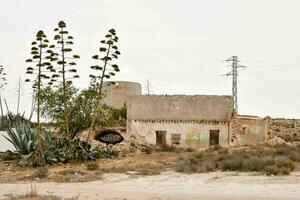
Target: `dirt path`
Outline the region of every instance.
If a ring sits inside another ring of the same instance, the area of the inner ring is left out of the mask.
[[[193,200],[197,199],[212,200],[279,200],[300,200],[300,172],[296,172],[289,176],[275,177],[258,176],[242,173],[231,173],[218,172],[203,174],[194,174],[188,175],[171,172],[166,172],[161,175],[153,176],[137,176],[126,174],[107,174],[103,175],[104,179],[100,181],[80,183],[60,183],[46,182],[38,184],[38,193],[45,194],[53,193],[57,195],[66,197],[73,196],[80,194],[80,200],[122,200],[126,199],[133,200],[181,200],[186,199]],[[23,194],[29,190],[30,183],[8,184],[3,184],[0,184],[0,198],[7,194]]]

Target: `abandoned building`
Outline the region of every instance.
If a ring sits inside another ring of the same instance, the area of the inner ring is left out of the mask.
[[[276,136],[282,137],[287,140],[295,140],[300,141],[300,125],[299,120],[271,119],[270,117],[262,118],[256,116],[242,115],[237,115],[234,113],[233,100],[232,96],[200,95],[142,95],[141,84],[134,82],[118,81],[113,85],[104,85],[105,95],[104,102],[113,107],[118,108],[127,107],[127,123],[126,128],[127,136],[133,135],[148,143],[156,145],[174,145],[182,147],[189,147],[197,149],[206,148],[216,145],[224,146],[233,145],[257,144]]]
[[[231,119],[233,108],[233,100],[231,96],[215,96],[197,95],[193,96],[179,95],[139,95],[130,97],[127,107],[127,133],[131,135],[136,135],[142,137],[147,143],[158,145],[174,145],[184,147],[189,147],[199,149],[215,145],[228,146],[231,141]]]

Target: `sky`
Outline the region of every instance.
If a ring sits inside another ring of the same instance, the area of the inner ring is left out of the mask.
[[[99,51],[100,43],[110,28],[115,28],[119,39],[119,47],[121,54],[118,64],[121,71],[114,80],[132,81],[140,82],[144,90],[147,79],[150,80],[152,94],[188,94],[231,95],[232,77],[225,76],[231,69],[229,65],[225,60],[234,55],[238,57],[241,62],[247,68],[239,70],[238,85],[239,114],[292,118],[300,118],[300,28],[299,24],[300,14],[300,0],[121,0],[53,0],[49,1],[41,0],[1,0],[0,13],[0,65],[3,65],[7,74],[8,85],[2,93],[6,100],[11,111],[16,112],[17,97],[16,84],[20,77],[24,81],[27,77],[25,72],[28,65],[24,62],[30,55],[30,45],[37,31],[44,30],[48,38],[52,40],[54,35],[53,31],[59,20],[65,20],[70,34],[74,36],[73,52],[81,56],[77,63],[77,67],[81,78],[75,82],[76,87],[85,88],[89,83],[90,66],[96,63],[90,58]],[[31,102],[31,90],[29,84],[23,82],[20,111],[25,111],[25,115],[29,114]]]

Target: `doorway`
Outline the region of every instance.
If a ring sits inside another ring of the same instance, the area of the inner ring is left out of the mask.
[[[156,145],[161,146],[166,146],[166,131],[156,131]]]
[[[209,145],[212,146],[218,146],[219,144],[219,130],[210,130],[209,141]]]

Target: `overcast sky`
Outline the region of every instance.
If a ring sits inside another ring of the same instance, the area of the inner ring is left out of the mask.
[[[89,82],[89,66],[95,63],[90,57],[95,54],[100,46],[100,42],[110,28],[115,28],[120,39],[119,48],[122,54],[118,62],[121,72],[117,75],[116,80],[135,81],[140,82],[144,88],[147,79],[149,79],[154,94],[200,94],[231,95],[231,77],[221,76],[230,71],[225,60],[233,55],[237,55],[246,69],[239,72],[239,114],[293,118],[300,118],[300,27],[299,23],[300,15],[300,0],[108,0],[1,0],[0,11],[0,65],[4,66],[7,73],[8,85],[3,93],[8,102],[10,109],[15,110],[17,101],[16,84],[19,77],[25,79],[26,60],[30,55],[30,44],[38,30],[43,29],[49,38],[53,39],[53,30],[59,20],[64,20],[67,24],[69,31],[74,37],[73,51],[82,57],[78,62],[78,70],[82,78],[74,83],[82,88],[86,87]],[[30,108],[30,85],[24,84],[21,109],[27,112]]]

